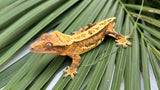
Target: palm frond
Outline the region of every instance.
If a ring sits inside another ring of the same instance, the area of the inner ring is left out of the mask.
[[[66,34],[69,34],[73,31],[77,31],[81,27],[85,27],[88,23],[92,23],[100,21],[110,17],[116,17],[116,23],[114,29],[119,33],[124,35],[128,35],[132,34],[133,38],[130,40],[133,44],[132,47],[122,48],[121,46],[117,47],[113,38],[108,37],[97,47],[86,53],[81,55],[82,59],[81,63],[78,69],[78,73],[72,81],[70,77],[63,78],[63,74],[60,78],[56,83],[52,89],[55,90],[61,90],[65,89],[69,90],[74,89],[87,90],[89,89],[116,90],[120,89],[123,79],[124,81],[124,86],[126,90],[140,90],[142,86],[145,90],[149,90],[152,88],[151,84],[149,64],[151,64],[157,84],[157,89],[160,88],[160,70],[159,66],[160,60],[160,43],[159,18],[160,10],[157,8],[151,7],[155,5],[147,4],[143,5],[135,4],[133,3],[142,3],[135,0],[122,0],[68,0],[70,1],[62,0],[49,0],[45,1],[41,0],[6,0],[4,1],[0,1],[0,51],[0,88],[5,87],[2,89],[6,90],[10,89],[17,90],[29,89],[33,90],[46,89],[51,82],[62,69],[70,64],[71,59],[67,57],[55,55],[50,55],[30,53],[27,54],[17,61],[7,67],[10,62],[13,62],[12,59],[17,53],[18,51],[23,50],[23,46],[34,38],[38,37],[44,32],[48,31],[54,27],[54,30],[57,30]],[[148,0],[144,3],[150,2]],[[143,86],[141,83],[143,81]]]

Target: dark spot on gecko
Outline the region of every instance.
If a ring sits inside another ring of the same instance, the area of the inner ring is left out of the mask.
[[[82,34],[81,37],[85,37],[86,35],[87,34]]]
[[[113,19],[109,19],[108,22],[109,22]]]
[[[88,31],[88,35],[89,33],[91,36],[92,32],[93,31]]]

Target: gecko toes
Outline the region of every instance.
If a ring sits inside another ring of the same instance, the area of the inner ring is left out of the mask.
[[[77,72],[78,71],[74,72],[74,75],[78,74],[77,73]]]
[[[133,35],[129,35],[124,37],[123,37],[119,39],[115,40],[117,42],[116,46],[120,46],[121,44],[125,49],[127,46],[127,45],[131,46],[133,44],[127,40],[127,38],[131,38],[132,36]]]
[[[65,74],[64,76],[63,74],[63,77],[67,77],[68,75],[69,74]]]
[[[122,47],[127,48],[127,45],[125,44],[122,45],[124,46]]]
[[[74,75],[78,74],[77,73],[76,69],[71,69],[69,66],[68,69],[63,71],[63,72],[67,73],[62,77],[66,77],[70,75],[73,80],[74,76]]]
[[[129,35],[124,37],[127,39],[128,38],[132,38],[132,35]]]
[[[117,42],[116,46],[120,46],[122,44],[118,43]]]
[[[127,44],[131,46],[132,46],[132,43],[128,41]]]

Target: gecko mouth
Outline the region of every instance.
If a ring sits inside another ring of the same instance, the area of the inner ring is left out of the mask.
[[[55,51],[47,51],[43,50],[45,51],[41,50],[38,50],[34,48],[30,48],[30,51],[36,53],[49,54],[57,54],[59,52]]]

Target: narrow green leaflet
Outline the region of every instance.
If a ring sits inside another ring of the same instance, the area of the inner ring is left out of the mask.
[[[110,86],[112,83],[112,77],[114,68],[114,64],[116,59],[115,56],[116,58],[116,53],[114,53],[110,55],[108,61],[109,59],[108,63],[109,62],[107,66],[104,74],[100,85],[100,89],[110,90]],[[115,45],[113,46],[111,51],[117,51],[118,49]],[[115,43],[113,41],[112,40],[111,44]],[[88,86],[88,88],[89,88],[89,87]]]
[[[97,23],[98,22],[104,19],[109,17],[107,12],[109,12],[112,7],[112,5],[113,5],[115,1],[114,0],[110,0],[106,2],[104,7],[96,19]]]
[[[132,76],[132,56],[131,58],[132,54],[132,47],[130,48],[128,48],[128,54],[127,58],[126,63],[124,74],[124,80],[125,86],[124,86],[126,90],[129,90],[131,87],[131,80],[130,80]],[[133,22],[132,24],[131,20],[129,20],[129,25],[126,25],[126,29],[131,29],[133,28]],[[127,18],[129,18],[129,15],[127,15]],[[131,41],[133,45],[133,40],[131,40]],[[131,30],[130,33],[132,32]],[[127,28],[127,27],[128,27],[129,28]],[[129,30],[127,30],[127,31],[128,31]],[[127,33],[127,32],[126,31],[126,33]]]
[[[17,5],[19,6],[14,8],[15,9],[10,10],[10,12],[4,14],[4,12],[2,16],[1,14],[0,21],[0,29],[4,28],[5,27],[6,27],[11,24],[15,21],[26,12],[28,11],[26,10],[28,10],[32,7],[36,6],[37,4],[41,4],[39,3],[43,1],[41,0],[29,0],[25,2],[20,4],[21,5]]]
[[[7,84],[4,88],[4,90],[7,90],[11,88],[15,85],[16,85],[16,83],[20,81],[32,68],[33,66],[37,64],[38,61],[39,63],[40,57],[41,59],[43,55],[41,54],[35,54],[31,55],[31,56],[27,61],[15,75]]]
[[[31,55],[31,53],[29,53],[24,56],[19,60],[4,70],[0,72],[0,88],[1,88],[9,82],[9,81],[17,72],[24,64],[28,59]]]
[[[131,60],[132,60],[131,56],[132,54],[132,50],[131,49],[133,48],[129,48],[128,50],[128,54],[126,62],[125,70],[124,75],[124,83],[125,85],[124,86],[126,90],[129,90],[131,88],[131,84],[133,83],[131,83],[132,71],[132,64]]]
[[[19,34],[23,32],[28,28],[33,25],[33,24],[37,22],[46,15],[54,9],[58,7],[58,5],[60,5],[65,1],[61,0],[63,1],[55,0],[48,0],[48,1],[40,5],[32,10],[26,14],[13,24],[9,27],[2,33],[0,35],[0,48],[2,48],[6,45],[14,41]]]
[[[78,18],[82,11],[83,12],[86,8],[91,2],[91,0],[85,0],[81,3],[79,3],[81,4],[74,8],[76,9],[66,17],[61,24],[56,27],[56,31],[57,30],[61,32],[64,32],[64,30],[66,34],[71,34],[71,30],[72,31],[77,29],[71,26],[75,19]],[[78,27],[78,24],[77,25]]]
[[[65,58],[65,62],[58,68],[60,69],[57,69],[56,73],[53,74],[51,78],[47,81],[48,82],[44,84],[46,85],[42,86],[44,87],[40,89],[45,90],[47,89],[49,85],[54,85],[50,83],[54,80],[52,79],[58,79],[54,76],[58,76],[56,75],[65,68],[65,67],[70,65],[71,61],[72,60],[66,59]],[[53,65],[52,67],[54,68]]]
[[[150,27],[143,25],[139,23],[136,24],[139,26],[144,30],[148,32],[159,39],[160,39],[160,31],[154,29]]]
[[[144,34],[144,35],[152,44],[156,46],[156,48],[160,49],[160,42],[156,41],[154,38],[147,36],[149,35]]]
[[[149,76],[150,78],[149,74],[148,65],[148,61],[146,53],[146,47],[144,41],[144,37],[145,36],[141,35],[141,48],[142,62],[142,71],[143,75],[142,73],[143,78],[144,88],[144,90],[150,90],[151,89],[150,86],[150,80]]]
[[[79,30],[80,27],[84,27],[89,23],[91,19],[93,20],[94,18],[90,18],[91,13],[95,10],[93,9],[96,8],[96,7],[99,2],[99,0],[95,1],[89,0],[87,1],[89,2],[87,8],[84,9],[86,10],[82,11],[84,12],[80,14],[77,18],[78,19],[73,20],[75,21],[71,23],[74,23],[72,24],[67,28],[66,32],[67,34],[71,34],[71,32]],[[86,18],[87,19],[82,19],[82,18]],[[89,20],[88,22],[86,21]],[[81,8],[80,6],[79,8]]]
[[[142,8],[142,11],[149,12],[149,13],[153,13],[160,14],[160,10],[158,9],[153,8],[145,6]],[[141,8],[141,6],[139,5],[129,4],[125,4],[125,6],[136,10],[140,10]]]
[[[158,27],[160,27],[160,21],[150,17],[144,15],[140,15],[139,19],[140,17],[140,19],[145,21],[149,23]],[[132,16],[137,18],[138,16],[139,15],[135,13],[131,13]]]
[[[36,62],[37,63],[33,66],[32,67],[32,68],[21,80],[16,83],[15,84],[13,87],[9,87],[15,90],[23,90],[27,88],[28,86],[32,81],[33,80],[38,76],[41,72],[48,64],[55,56],[56,55],[44,55],[41,57],[42,58],[38,60],[40,61]],[[31,63],[30,61],[28,64]],[[47,59],[45,58],[48,57]]]
[[[154,55],[151,50],[150,46],[148,45],[147,44],[149,54],[150,60],[154,74],[157,82],[158,87],[160,90],[160,83],[159,85],[160,82],[160,78],[159,80],[160,76],[160,69],[156,59]]]
[[[33,90],[40,90],[43,86],[50,78],[57,70],[63,62],[65,59],[65,57],[59,56],[57,56],[49,65],[45,70],[38,78],[35,83],[34,83],[30,89]]]
[[[18,0],[1,0],[0,3],[0,9],[1,9],[17,1]]]
[[[150,44],[148,45],[150,46],[153,53],[160,62],[160,53],[155,47]],[[148,43],[147,42],[147,44],[148,44]]]
[[[138,34],[136,29],[134,29],[133,41],[132,44],[133,42],[132,51],[132,70],[131,85],[131,90],[140,90],[141,86],[140,71],[140,56],[138,55],[140,55],[139,51],[140,53],[139,49],[140,51],[139,47],[140,49],[139,45],[139,41],[138,37],[139,39]]]
[[[17,1],[4,8],[0,10],[0,16],[4,15],[4,14],[8,13],[8,11],[13,9],[25,1],[26,0],[17,0]]]

